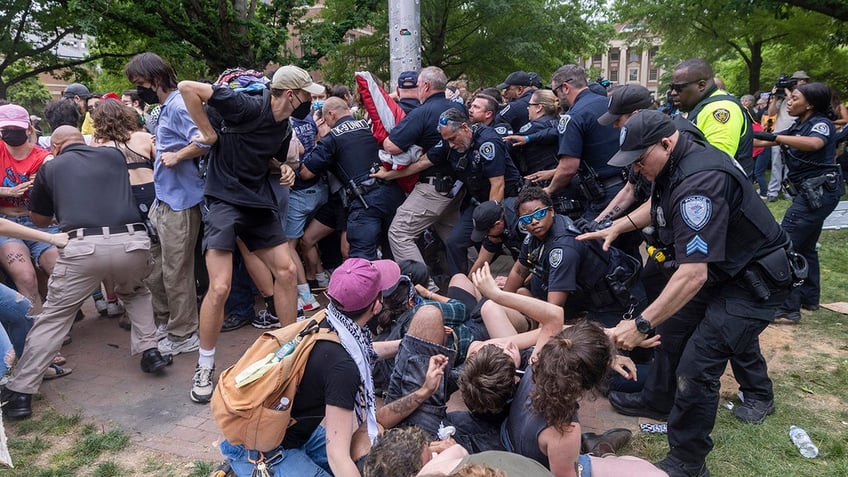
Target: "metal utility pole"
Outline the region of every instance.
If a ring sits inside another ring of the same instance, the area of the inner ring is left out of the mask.
[[[389,91],[393,91],[397,84],[397,80],[401,72],[413,70],[418,71],[421,65],[420,44],[420,0],[389,0],[390,67],[391,81]]]

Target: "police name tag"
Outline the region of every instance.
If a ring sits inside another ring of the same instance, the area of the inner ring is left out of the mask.
[[[693,195],[684,199],[680,205],[680,213],[685,224],[695,231],[699,231],[708,223],[711,216],[711,212],[712,206],[711,201],[708,197],[701,195]]]

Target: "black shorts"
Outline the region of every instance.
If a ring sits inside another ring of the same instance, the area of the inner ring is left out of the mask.
[[[322,224],[334,230],[345,231],[347,227],[347,211],[343,206],[341,199],[338,193],[329,195],[328,202],[318,209],[314,216],[314,220],[316,220]]]
[[[207,196],[205,206],[203,248],[204,252],[209,249],[235,251],[236,247],[235,241],[238,236],[251,252],[269,248],[285,243],[286,239],[277,211],[268,209],[238,206]]]

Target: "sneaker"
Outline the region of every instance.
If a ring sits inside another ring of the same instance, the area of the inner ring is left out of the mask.
[[[299,297],[299,304],[298,308],[302,307],[305,312],[314,311],[320,308],[322,304],[320,304],[311,293],[307,295]]]
[[[207,403],[210,401],[214,388],[213,378],[214,370],[214,366],[210,367],[197,365],[193,379],[193,383],[190,395],[192,401],[199,403]]]
[[[666,472],[669,477],[710,477],[710,472],[705,463],[701,464],[693,464],[685,463],[668,454],[664,459],[654,464],[658,469]]]
[[[248,316],[228,315],[225,319],[222,325],[221,332],[227,332],[236,330],[251,323],[252,318]]]
[[[161,341],[162,339],[166,338],[168,334],[167,323],[164,323],[157,325],[156,333],[156,337],[157,341]]]
[[[197,333],[192,333],[189,337],[181,341],[173,341],[167,336],[158,342],[158,350],[163,354],[177,355],[181,353],[186,353],[198,350],[199,346],[199,339]]]
[[[103,297],[94,300],[95,306],[98,313],[103,316],[107,315],[108,308],[108,304],[107,300]]]
[[[774,400],[766,401],[746,399],[743,403],[733,409],[733,413],[736,418],[744,422],[751,424],[760,424],[765,421],[766,417],[774,413],[775,409]]]
[[[117,301],[112,302],[108,302],[107,307],[107,315],[110,317],[117,317],[125,314],[125,310],[122,304]]]
[[[306,316],[303,309],[304,308],[298,307],[296,317],[296,321],[301,321],[306,319]]]
[[[611,391],[608,396],[608,400],[615,411],[622,415],[638,417],[645,417],[659,421],[667,421],[669,413],[654,409],[648,406],[644,401],[640,392],[632,393],[627,393],[616,391]]]
[[[254,327],[259,329],[280,328],[281,326],[279,319],[270,313],[266,310],[262,310],[259,315],[254,318],[251,323]]]

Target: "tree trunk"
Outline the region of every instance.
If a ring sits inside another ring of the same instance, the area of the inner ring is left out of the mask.
[[[750,55],[749,80],[748,93],[753,94],[760,90],[760,85],[761,69],[763,62],[762,51],[763,41],[756,41],[751,44]]]

